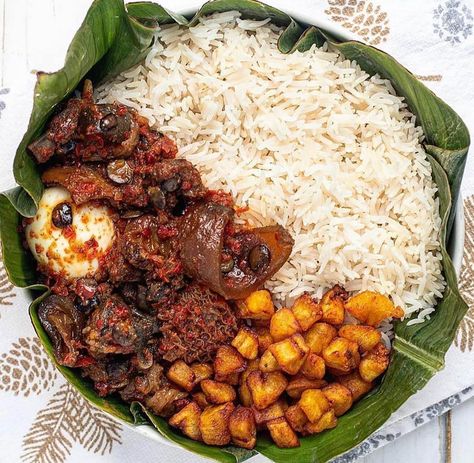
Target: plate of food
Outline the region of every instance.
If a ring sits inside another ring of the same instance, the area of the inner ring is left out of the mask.
[[[463,255],[463,216],[457,202],[470,136],[461,118],[390,55],[345,35],[336,26],[254,1],[213,0],[196,11],[177,14],[149,1],[125,4],[120,0],[95,0],[70,46],[62,70],[38,74],[30,123],[15,156],[13,170],[18,187],[0,194],[0,229],[3,259],[10,282],[30,293],[30,317],[43,346],[63,376],[92,404],[151,438],[223,462],[242,461],[259,452],[274,461],[325,462],[353,448],[381,426],[444,365],[444,358],[467,307],[458,291],[456,274]]]

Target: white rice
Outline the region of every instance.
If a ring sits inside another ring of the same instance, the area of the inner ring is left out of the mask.
[[[263,21],[241,20],[237,12],[226,12],[203,19],[192,29],[166,26],[159,33],[159,39],[144,62],[98,90],[103,101],[118,101],[134,107],[162,132],[176,140],[181,154],[198,167],[207,186],[231,191],[240,206],[247,206],[251,209],[240,217],[257,226],[278,222],[292,233],[296,243],[290,260],[267,285],[284,303],[306,291],[321,296],[325,289],[339,282],[351,291],[371,289],[391,296],[396,304],[402,306],[415,324],[427,318],[444,289],[439,240],[440,217],[430,165],[420,143],[423,135],[401,97],[396,96],[390,82],[377,76],[369,77],[360,67],[326,46],[313,48],[305,53],[281,54],[276,47],[280,29]]]

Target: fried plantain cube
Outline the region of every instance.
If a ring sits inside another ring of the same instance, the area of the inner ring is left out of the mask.
[[[256,330],[259,346],[259,355],[262,355],[274,341],[270,333],[270,331],[268,327],[257,327]]]
[[[256,320],[269,320],[275,312],[273,301],[272,301],[270,292],[266,290],[259,290],[253,292],[245,299],[237,302],[237,306],[239,310],[239,316],[242,318],[246,318]]]
[[[344,325],[339,329],[338,334],[339,337],[342,337],[357,343],[361,352],[368,352],[378,344],[381,340],[381,334],[378,330],[371,326],[363,325]]]
[[[317,422],[313,423],[310,422],[305,425],[303,432],[304,435],[309,435],[322,432],[322,431],[336,427],[337,423],[337,420],[334,409],[330,409],[322,415],[320,419]]]
[[[194,401],[198,404],[201,409],[202,410],[206,408],[211,405],[208,401],[205,394],[201,391],[194,393],[192,395]]]
[[[338,382],[350,390],[352,396],[353,402],[357,401],[361,397],[367,393],[372,389],[373,385],[372,383],[364,381],[360,375],[359,371],[357,370],[349,374],[344,376],[339,376],[337,379]]]
[[[325,363],[322,357],[312,352],[309,352],[301,368],[300,372],[305,376],[310,379],[323,379],[325,375],[326,369]]]
[[[390,352],[383,343],[379,343],[369,352],[363,357],[360,363],[359,368],[359,372],[363,380],[367,382],[371,382],[383,373],[388,368]]]
[[[231,385],[225,383],[214,381],[215,380],[205,379],[200,384],[201,388],[205,395],[208,401],[213,404],[220,404],[234,401],[236,398],[236,393],[234,389]]]
[[[286,308],[282,308],[275,313],[271,319],[270,324],[270,333],[273,339],[277,342],[287,338],[300,331],[301,329],[298,323],[294,314],[290,309]]]
[[[299,432],[303,432],[305,425],[309,422],[306,415],[298,404],[294,404],[288,408],[285,412],[285,417],[290,425],[295,431]]]
[[[351,407],[353,403],[352,395],[350,390],[342,384],[336,383],[331,383],[322,389],[322,391],[334,410],[336,416],[340,416],[347,412]]]
[[[310,350],[316,354],[321,355],[323,349],[327,347],[330,343],[337,335],[337,330],[331,325],[327,323],[317,322],[305,333],[304,337],[305,341],[310,348]]]
[[[241,328],[232,342],[231,345],[236,348],[239,353],[245,358],[249,360],[255,359],[257,357],[259,344],[257,335],[254,331],[247,327]]]
[[[271,405],[261,410],[254,407],[252,409],[254,413],[255,419],[256,424],[258,429],[265,429],[265,424],[271,420],[285,415],[285,411],[287,407],[287,405],[281,398]]]
[[[308,389],[303,392],[299,401],[298,404],[301,408],[311,423],[316,423],[321,418],[323,414],[330,410],[331,406],[329,402],[325,396],[320,389]]]
[[[204,363],[193,363],[190,367],[194,373],[195,375],[195,385],[199,384],[202,380],[206,379],[211,378],[214,372],[213,369],[212,365]]]
[[[199,406],[196,402],[191,402],[183,408],[169,419],[169,424],[174,427],[178,428],[184,434],[190,438],[198,441],[202,440],[201,433],[199,425],[200,421],[201,410]]]
[[[344,321],[345,316],[344,303],[347,297],[347,292],[342,288],[338,284],[324,294],[320,303],[322,312],[322,321],[333,325],[341,325]]]
[[[189,392],[194,388],[196,377],[193,371],[185,362],[181,360],[176,360],[170,367],[166,375],[169,380],[181,387]]]
[[[319,389],[326,386],[327,382],[324,380],[309,379],[301,375],[298,375],[290,380],[289,384],[287,385],[286,392],[291,398],[295,399],[299,399],[304,391],[310,389]]]
[[[266,350],[260,359],[259,365],[259,369],[263,372],[271,372],[280,370],[280,366],[276,359],[270,351],[271,350]]]
[[[239,391],[239,395],[241,403],[245,406],[248,407],[252,406],[253,403],[250,391],[247,385],[247,378],[249,374],[253,371],[258,370],[259,364],[259,359],[249,361],[247,369],[241,374],[239,385],[240,383]]]
[[[300,444],[297,436],[285,418],[286,417],[281,417],[270,421],[267,423],[267,427],[274,442],[280,448],[289,448],[298,447]]]
[[[315,322],[319,321],[322,317],[322,310],[320,304],[308,294],[306,293],[296,299],[291,309],[302,331],[307,331]]]
[[[293,335],[289,338],[273,344],[268,348],[275,358],[283,371],[291,375],[295,375],[299,370],[303,364],[309,351],[309,348],[306,344],[302,335],[298,333]]]
[[[250,449],[254,448],[256,441],[256,425],[253,411],[250,408],[239,406],[235,408],[230,417],[229,422],[229,430],[232,438],[232,442],[236,445],[243,448]]]
[[[327,366],[343,372],[348,373],[354,369],[357,368],[360,362],[360,356],[357,343],[341,337],[336,337],[331,342],[322,352],[322,356]]]
[[[234,347],[225,345],[218,348],[214,362],[214,369],[215,375],[220,378],[224,378],[230,375],[244,371],[246,368],[247,364],[245,360],[242,356]],[[219,381],[222,379],[218,379]]]
[[[404,312],[400,307],[396,307],[390,299],[382,294],[370,291],[365,291],[353,296],[344,304],[349,313],[361,322],[368,325],[375,327],[379,325],[382,320],[389,318],[401,318],[404,316]]]
[[[257,370],[251,372],[248,376],[246,381],[252,397],[253,405],[258,409],[263,409],[276,402],[285,389],[288,383],[284,375],[280,372],[263,373],[263,372]]]
[[[203,411],[200,416],[199,426],[203,441],[209,445],[219,445],[217,446],[227,445],[231,439],[231,435],[229,429],[229,423],[230,417],[235,408],[233,403],[229,402],[224,404],[212,406]]]

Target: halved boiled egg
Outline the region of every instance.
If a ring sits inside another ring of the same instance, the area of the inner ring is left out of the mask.
[[[115,231],[110,211],[107,207],[88,203],[81,205],[75,205],[72,201],[70,194],[66,189],[59,187],[53,187],[45,189],[35,216],[26,227],[25,231],[28,244],[31,251],[39,263],[56,273],[61,274],[68,279],[94,275],[99,266],[99,259],[107,253],[114,241]]]

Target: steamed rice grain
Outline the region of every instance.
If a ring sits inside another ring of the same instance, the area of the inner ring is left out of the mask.
[[[290,261],[267,284],[283,304],[306,291],[321,296],[324,290],[339,282],[351,291],[369,289],[390,295],[417,323],[427,318],[444,289],[439,240],[440,220],[435,186],[431,177],[431,168],[421,144],[423,135],[401,97],[396,96],[390,82],[377,76],[371,77],[336,51],[314,46],[307,52],[284,55],[277,50],[277,42],[280,30],[266,21],[241,20],[238,12],[226,12],[203,19],[194,27],[165,26],[158,34],[159,38],[142,65],[128,71],[98,90],[99,98],[108,102],[117,101],[135,108],[162,132],[176,140],[180,153],[198,167],[207,186],[214,189],[222,188],[232,193],[238,205],[250,208],[239,217],[255,227],[276,221],[288,229],[296,240]]]

